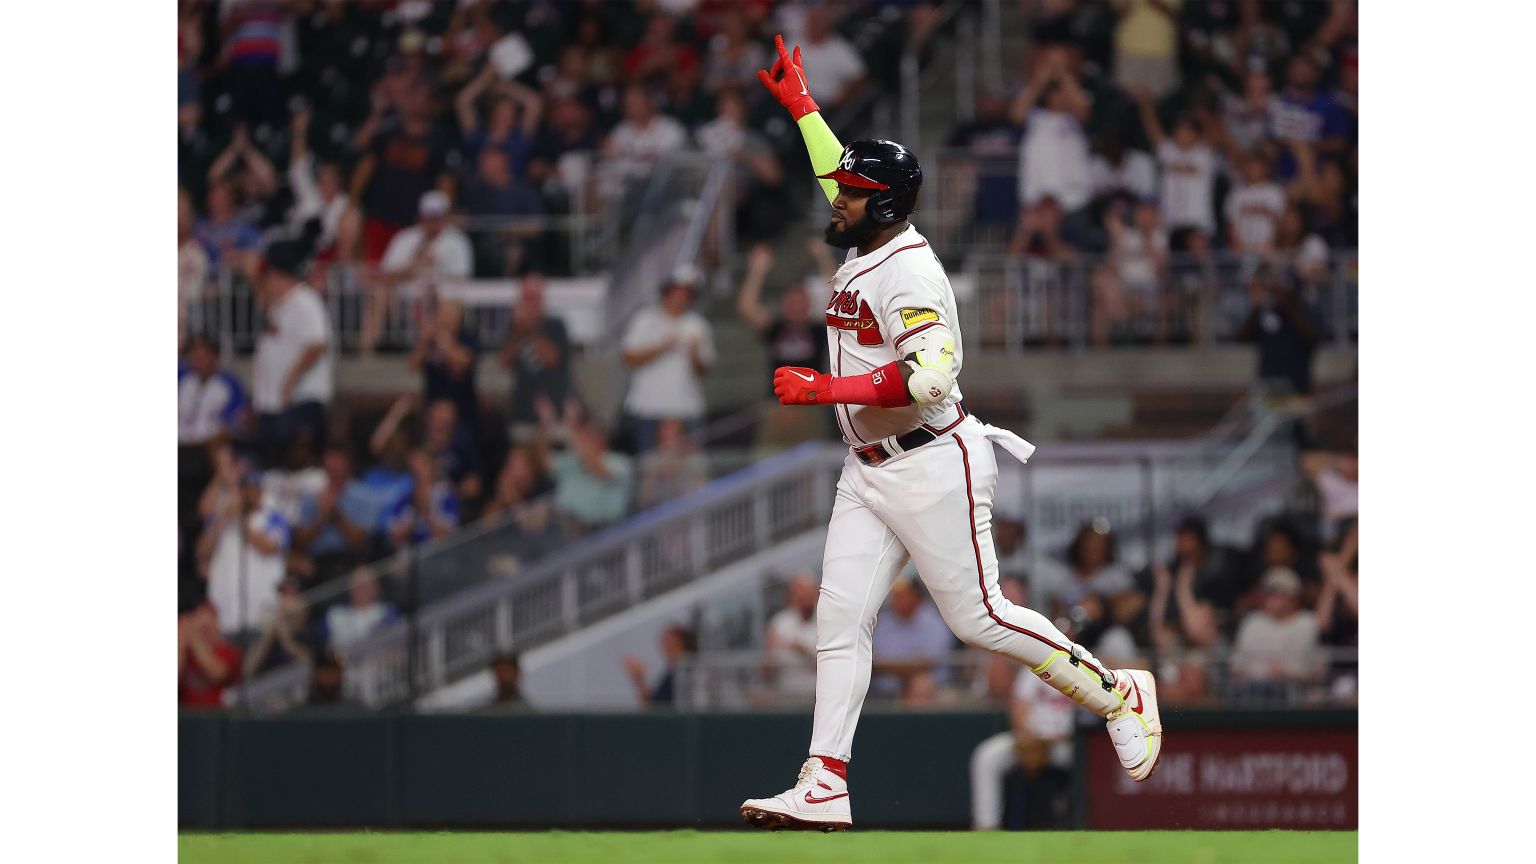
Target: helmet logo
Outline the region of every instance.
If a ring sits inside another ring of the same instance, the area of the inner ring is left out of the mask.
[[[851,171],[854,165],[855,157],[851,148],[845,148],[838,166],[839,170]]]

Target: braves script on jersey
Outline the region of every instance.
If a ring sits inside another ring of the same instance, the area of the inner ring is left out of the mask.
[[[915,228],[909,227],[874,252],[857,257],[854,249],[833,278],[833,292],[825,310],[832,375],[841,377],[868,374],[910,352],[902,347],[912,336],[941,323],[953,333],[954,373],[957,379],[963,358],[953,291],[943,267],[927,242]],[[834,407],[841,435],[849,445],[861,446],[912,430],[925,423],[941,428],[958,416],[954,406],[963,398],[958,383],[943,403],[924,408],[916,405],[897,408],[839,404]]]
[[[833,405],[844,439],[856,450],[878,443],[891,456],[870,464],[850,454],[839,483],[830,523],[818,606],[817,697],[810,754],[846,762],[870,678],[872,620],[909,557],[949,627],[965,641],[1025,662],[1050,685],[1103,714],[1123,704],[1123,696],[1100,686],[1109,676],[1085,649],[1074,645],[1041,614],[1010,602],[998,589],[996,556],[991,537],[991,510],[998,474],[993,444],[1026,462],[1035,448],[1012,432],[985,423],[963,411],[958,383],[940,403],[889,408],[840,403]],[[909,226],[871,253],[849,257],[836,274],[825,311],[833,376],[869,375],[911,353],[948,366],[958,380],[963,358],[954,293],[940,262],[921,233]],[[920,427],[932,434],[927,441],[902,448],[896,439]],[[1078,663],[1053,663],[1056,658],[1074,654]]]

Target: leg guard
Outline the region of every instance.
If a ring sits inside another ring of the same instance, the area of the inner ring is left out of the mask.
[[[1099,716],[1106,717],[1119,710],[1125,704],[1125,696],[1119,687],[1115,672],[1106,668],[1073,644],[1069,650],[1059,650],[1052,653],[1045,662],[1030,669],[1040,679]]]

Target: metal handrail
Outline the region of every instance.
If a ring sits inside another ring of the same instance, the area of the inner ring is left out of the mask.
[[[413,558],[419,561],[422,556],[434,557],[446,555],[479,541],[485,537],[516,525],[519,517],[511,511],[500,515],[487,516],[458,527],[451,534],[403,547],[364,565],[384,575],[399,577],[399,571],[409,567]],[[302,597],[310,608],[321,608],[347,592],[350,573],[319,583],[302,592]],[[551,492],[526,501],[522,508],[553,506],[555,494]]]
[[[1271,407],[1258,392],[1251,392],[1244,402],[1258,417],[1248,434],[1226,453],[1221,463],[1213,469],[1193,495],[1193,504],[1198,507],[1207,507],[1211,501],[1287,423],[1301,420],[1327,410],[1356,400],[1358,396],[1356,384],[1344,384],[1296,407],[1284,408]]]
[[[485,663],[496,650],[523,649],[556,637],[671,587],[678,578],[690,578],[820,525],[829,517],[835,473],[847,451],[807,442],[550,553],[513,577],[485,580],[422,608],[414,619],[421,637],[415,650],[426,654],[417,666],[416,683],[405,679],[410,638],[407,621],[387,626],[351,648],[349,688],[367,704],[383,706],[408,697],[414,686],[438,687],[469,666]],[[279,710],[300,700],[307,673],[304,666],[292,666],[268,674],[244,687],[234,698],[258,711]]]
[[[664,199],[666,190],[675,187],[674,181],[685,170],[707,163],[709,168],[715,168],[715,161],[695,152],[669,154],[649,174],[645,190],[633,215],[630,234],[623,253],[615,259],[609,282],[610,315],[607,322],[608,346],[614,346],[631,314],[649,301],[678,261],[675,257],[668,259],[663,267],[642,266],[661,250],[661,238],[678,227],[675,221],[661,216],[662,211],[677,202]],[[616,245],[618,226],[614,226],[604,241]]]
[[[351,650],[348,685],[356,699],[381,707],[408,698],[414,690],[434,689],[482,667],[496,651],[529,648],[573,631],[806,531],[823,529],[833,500],[832,487],[848,451],[841,446],[807,443],[552,552],[512,576],[486,579],[427,605],[418,612],[414,661],[408,661],[412,641],[407,623],[397,623],[374,634]],[[1116,526],[1128,539],[1146,534],[1144,555],[1184,510],[1171,486],[1141,506],[1131,499],[1152,494],[1151,466],[1176,467],[1197,443],[1127,443],[1119,444],[1050,444],[1042,449],[1042,467],[1056,471],[1092,466],[1143,466],[1140,485],[1123,491],[1139,516]],[[1210,502],[1227,514],[1250,513],[1294,478],[1294,459],[1276,459],[1261,473],[1248,472],[1240,485],[1232,483]],[[280,710],[301,700],[307,672],[300,665],[273,672],[251,683],[243,693],[244,703],[259,711]],[[1052,522],[1035,520],[1045,502],[1059,515],[1079,498],[1070,491],[1043,497],[1034,490],[1041,469],[1023,471],[1031,523],[1045,537]],[[430,564],[432,556],[422,555],[416,565]]]
[[[1101,658],[1116,665],[1156,670],[1172,667],[1203,673],[1206,695],[1190,702],[1229,708],[1277,708],[1302,704],[1321,705],[1352,700],[1353,687],[1343,686],[1346,695],[1329,693],[1329,685],[1350,674],[1360,660],[1357,647],[1318,644],[1309,651],[1307,672],[1292,679],[1263,682],[1244,681],[1232,671],[1234,652],[1231,647],[1157,649],[1139,645],[1136,657]],[[814,700],[814,691],[781,686],[785,673],[805,675],[815,665],[789,660],[760,648],[702,652],[687,658],[675,668],[679,709],[696,711],[738,708],[794,707],[808,705]],[[946,680],[937,707],[965,708],[997,703],[986,691],[986,671],[1000,658],[978,649],[958,649],[932,658],[932,668],[942,670]],[[871,692],[870,703],[897,698],[876,690]]]
[[[720,202],[732,174],[733,166],[728,159],[716,159],[712,163],[703,188],[689,216],[689,222],[673,266],[674,272],[678,267],[694,264],[698,257],[704,233]]]
[[[1206,254],[1170,253],[1165,270],[1146,286],[1122,283],[1109,253],[1080,254],[1066,261],[1013,255],[997,251],[972,250],[952,273],[958,273],[972,292],[961,300],[960,311],[968,352],[998,350],[1011,354],[1023,351],[1026,342],[1062,342],[1077,350],[1089,350],[1091,325],[1097,306],[1096,286],[1106,279],[1126,294],[1137,293],[1145,307],[1114,320],[1110,338],[1116,342],[1131,338],[1202,347],[1235,343],[1238,326],[1250,311],[1247,278],[1263,259],[1224,250]],[[1357,267],[1355,250],[1331,250],[1327,280],[1299,286],[1327,340],[1340,348],[1355,344],[1359,285],[1353,275]]]

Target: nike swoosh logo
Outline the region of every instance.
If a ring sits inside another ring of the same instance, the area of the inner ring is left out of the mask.
[[[847,797],[849,793],[846,792],[823,798],[813,797],[812,792],[808,790],[805,794],[804,799],[807,803],[814,804],[824,803],[841,798]]]
[[[1143,710],[1143,700],[1134,678],[1130,678],[1130,682],[1137,699],[1137,704],[1132,709],[1134,713],[1141,714]]]
[[[808,382],[814,383],[814,377],[805,375],[801,373],[790,370],[790,374],[792,374]]]
[[[808,95],[807,81],[796,71],[797,77],[802,85],[800,95]]]

